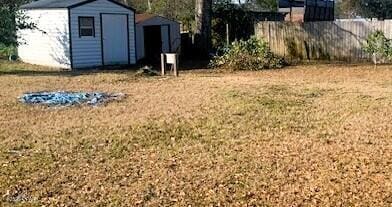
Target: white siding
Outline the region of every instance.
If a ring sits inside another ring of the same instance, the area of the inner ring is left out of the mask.
[[[170,30],[171,52],[180,52],[181,40],[180,28],[180,24],[179,23],[162,17],[157,16],[150,19],[140,23],[136,25],[136,34],[137,54],[138,60],[139,60],[145,57],[144,44],[144,26],[165,25],[170,25]],[[162,44],[166,44],[168,43],[164,43]]]
[[[101,66],[102,64],[101,32],[100,14],[105,13],[128,14],[129,34],[130,63],[135,65],[136,61],[135,56],[136,51],[135,47],[134,30],[134,12],[111,2],[104,0],[98,0],[93,2],[85,4],[81,6],[71,9],[71,26],[72,42],[73,64],[74,68],[79,68],[97,66]],[[79,28],[78,17],[80,16],[90,16],[94,17],[95,27],[95,37],[79,37]]]
[[[49,9],[47,10],[29,10],[25,11],[26,15],[30,17],[30,21],[37,24],[38,29],[32,30],[23,30],[19,32],[19,39],[22,43],[18,48],[18,54],[22,61],[33,64],[44,65],[53,67],[70,68],[70,53],[68,33],[69,33],[68,24],[68,9]]]

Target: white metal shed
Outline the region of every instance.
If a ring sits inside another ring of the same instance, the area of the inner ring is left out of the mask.
[[[40,0],[22,6],[21,8],[30,19],[30,21],[36,24],[39,29],[29,30],[21,30],[18,35],[22,44],[18,48],[18,54],[21,60],[28,63],[71,69],[96,67],[110,65],[127,65],[136,63],[135,13],[134,9],[119,3],[113,0]]]
[[[136,36],[137,56],[137,60],[140,60],[144,58],[159,60],[160,53],[178,53],[180,49],[181,44],[180,23],[161,16],[150,14],[136,14]]]

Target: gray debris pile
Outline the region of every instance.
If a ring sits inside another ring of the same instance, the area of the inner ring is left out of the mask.
[[[141,68],[136,72],[136,76],[157,76],[161,75],[156,71],[152,69],[154,68],[151,66],[145,66]]]
[[[22,103],[34,105],[60,106],[69,106],[86,104],[92,106],[97,106],[101,104],[116,100],[121,100],[125,95],[121,93],[114,94],[94,92],[89,93],[83,92],[75,92],[60,91],[56,92],[40,92],[26,93],[22,95],[19,99]]]

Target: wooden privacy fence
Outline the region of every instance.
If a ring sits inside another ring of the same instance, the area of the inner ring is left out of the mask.
[[[363,51],[362,47],[365,42],[368,35],[372,32],[379,30],[383,31],[388,38],[392,38],[392,20],[378,21],[354,20],[346,20],[342,21],[293,23],[291,22],[260,22],[255,25],[255,33],[257,37],[262,37],[269,42],[272,51],[277,54],[292,60],[323,60],[350,61],[369,60],[370,56]]]

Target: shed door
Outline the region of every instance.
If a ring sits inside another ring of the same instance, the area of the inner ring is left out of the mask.
[[[162,39],[161,34],[162,34],[161,30],[161,26],[157,25],[152,25],[154,26],[144,26],[144,40],[145,58],[149,60],[150,61],[159,61],[160,59],[160,55],[162,52]]]
[[[129,49],[128,51],[129,43],[128,18],[127,14],[102,14],[102,20],[101,24],[102,28],[102,43],[103,49],[102,47],[103,59],[103,65],[129,64]]]
[[[163,53],[167,53],[171,52],[170,45],[171,44],[170,41],[170,29],[169,25],[162,25],[161,28],[162,45],[162,51]]]

